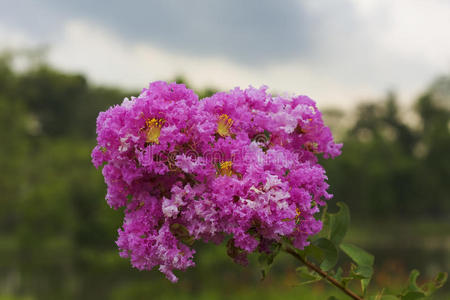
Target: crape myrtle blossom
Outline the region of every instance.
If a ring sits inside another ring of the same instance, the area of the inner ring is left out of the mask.
[[[227,252],[236,262],[246,265],[249,252],[270,252],[271,246],[283,237],[290,239],[295,247],[301,249],[308,245],[308,237],[320,231],[323,224],[313,217],[331,196],[327,191],[325,169],[318,163],[317,154],[329,159],[340,154],[341,144],[336,144],[328,127],[324,126],[320,112],[313,101],[305,96],[275,97],[267,92],[267,87],[242,89],[236,88],[226,93],[217,93],[211,97],[199,100],[196,94],[181,84],[160,82],[154,82],[136,98],[126,99],[122,103],[100,113],[97,120],[97,144],[92,153],[92,161],[97,168],[103,166],[103,174],[107,187],[106,201],[113,209],[124,208],[125,218],[117,242],[122,257],[130,258],[133,267],[147,271],[157,265],[170,281],[178,281],[172,270],[183,270],[194,265],[193,256],[195,252],[192,246],[197,241],[220,243],[227,237]]]

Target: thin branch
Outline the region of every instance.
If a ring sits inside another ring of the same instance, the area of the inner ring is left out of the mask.
[[[345,293],[352,298],[356,300],[364,300],[359,295],[355,294],[355,293],[344,286],[338,281],[334,278],[329,275],[328,274],[328,273],[324,271],[317,266],[310,262],[306,260],[293,249],[287,246],[284,250],[291,255],[298,259],[310,269],[317,273],[322,277],[324,278],[332,284],[334,285]]]

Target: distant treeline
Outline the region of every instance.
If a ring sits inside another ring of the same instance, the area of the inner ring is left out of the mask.
[[[332,161],[324,161],[324,165],[328,173],[331,192],[335,194],[335,200],[347,202],[355,216],[362,218],[368,217],[437,218],[448,218],[450,214],[450,76],[436,79],[426,91],[415,100],[412,106],[399,108],[394,93],[389,93],[386,98],[370,103],[366,102],[359,105],[354,115],[352,124],[342,135],[343,149],[342,156]],[[332,119],[343,118],[344,114],[331,110]]]

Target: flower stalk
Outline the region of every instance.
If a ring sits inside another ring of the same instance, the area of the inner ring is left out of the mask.
[[[334,278],[330,276],[327,272],[323,270],[319,267],[303,258],[302,256],[298,254],[295,250],[290,247],[286,247],[285,246],[284,251],[294,257],[300,261],[305,265],[311,270],[315,272],[332,284],[338,288],[353,299],[358,300],[363,300],[363,298],[347,288]]]

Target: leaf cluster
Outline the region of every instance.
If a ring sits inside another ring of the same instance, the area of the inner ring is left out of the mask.
[[[289,239],[283,239],[281,244],[284,249],[289,249],[294,250],[304,264],[296,269],[299,280],[299,284],[308,284],[320,281],[325,280],[337,286],[342,290],[349,290],[353,283],[358,283],[359,287],[359,295],[355,294],[356,299],[386,300],[396,299],[405,300],[413,300],[427,298],[444,285],[447,279],[447,273],[440,272],[433,280],[418,285],[416,280],[419,275],[418,270],[413,270],[410,275],[408,282],[401,293],[393,294],[387,293],[386,288],[369,296],[368,290],[374,271],[373,267],[375,259],[374,256],[365,250],[351,243],[343,242],[350,224],[350,215],[348,206],[342,202],[337,203],[339,210],[335,213],[328,212],[326,208],[323,210],[322,217],[323,227],[320,233],[310,238],[310,244],[302,250],[295,249]],[[270,254],[262,254],[260,257],[260,262],[263,267],[263,276],[265,276],[273,262],[275,257],[279,252],[279,248]],[[351,260],[350,267],[345,272],[343,266],[338,266],[339,257],[343,253],[347,258]],[[318,272],[311,267],[318,268]],[[329,300],[338,298],[332,297]]]

